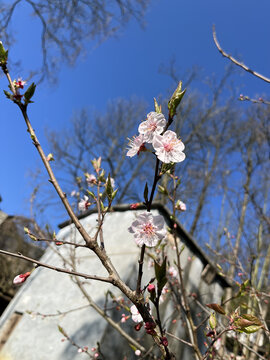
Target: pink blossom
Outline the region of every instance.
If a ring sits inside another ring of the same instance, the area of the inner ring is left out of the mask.
[[[178,139],[176,133],[170,130],[168,130],[162,135],[164,136],[159,135],[155,135],[152,144],[155,150],[155,153],[159,160],[160,160],[165,163],[166,163],[175,162],[173,163],[181,162],[185,159],[185,155],[182,151],[186,148],[185,147],[182,141]]]
[[[183,212],[186,211],[186,204],[180,200],[178,200],[175,206],[176,209]]]
[[[97,180],[95,175],[91,174],[86,174],[86,178],[87,184],[90,186],[94,186],[92,185],[96,184]]]
[[[78,204],[78,209],[81,211],[86,211],[89,207],[91,204],[88,200],[90,199],[85,195],[83,199],[82,198]]]
[[[135,352],[136,357],[137,356],[140,356],[141,354],[141,352],[138,348]]]
[[[222,344],[221,343],[221,338],[218,338],[214,344],[213,346],[217,352],[218,350],[219,352],[219,348],[220,349]]]
[[[136,306],[134,305],[133,304],[130,308],[130,310],[132,315],[132,319],[135,323],[139,323],[143,321],[143,319],[138,310]]]
[[[20,89],[18,88],[23,89],[24,87],[25,84],[26,86],[26,81],[23,81],[22,78],[18,78],[18,79],[13,81],[13,84],[15,88]]]
[[[145,121],[140,124],[138,129],[140,134],[143,134],[144,136],[145,141],[149,143],[152,143],[154,135],[156,135],[161,134],[166,124],[166,120],[163,114],[154,112],[150,112],[147,116],[147,120]]]
[[[126,156],[132,157],[136,155],[139,155],[140,152],[146,150],[145,146],[145,142],[144,135],[140,134],[139,136],[135,136],[132,140],[131,138],[128,145],[130,148],[127,153]]]
[[[160,215],[153,216],[150,212],[145,212],[139,215],[138,215],[136,220],[132,224],[129,228],[129,232],[133,233],[135,238],[135,242],[136,242],[138,246],[142,247],[143,243],[144,244],[149,247],[153,247],[157,245],[158,241],[163,239],[166,235],[166,231],[164,227],[165,223],[163,217]]]
[[[26,281],[25,280],[29,277],[31,273],[30,272],[26,272],[26,273],[18,275],[13,279],[13,284],[17,285],[22,283]]]
[[[178,274],[177,270],[172,266],[168,269],[168,271],[169,275],[174,278],[176,278]]]
[[[168,287],[165,285],[162,290],[161,295],[159,299],[159,303],[161,304],[165,301],[166,297],[166,295],[169,291]]]

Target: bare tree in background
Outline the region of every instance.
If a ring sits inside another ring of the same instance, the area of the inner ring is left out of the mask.
[[[84,109],[80,112],[74,114],[68,127],[62,131],[47,131],[47,137],[50,151],[56,160],[55,165],[55,171],[58,172],[64,188],[68,196],[74,190],[79,191],[83,188],[87,188],[84,174],[94,171],[90,161],[101,156],[104,167],[111,177],[116,179],[116,186],[119,188],[117,198],[115,199],[117,203],[132,202],[138,201],[141,189],[137,186],[142,180],[146,182],[148,176],[151,171],[151,166],[144,166],[146,162],[152,161],[151,154],[146,153],[139,155],[139,159],[133,159],[127,160],[126,156],[128,140],[126,136],[130,134],[136,135],[136,124],[145,119],[146,105],[144,101],[133,98],[129,100],[119,99],[109,103],[105,113],[92,112],[88,112]],[[38,193],[36,205],[37,204],[39,211],[47,207],[48,204],[55,205],[53,193],[49,191],[44,191],[42,187]],[[46,186],[47,182],[39,185]]]
[[[95,41],[99,42],[103,41],[114,34],[132,18],[135,18],[141,25],[145,9],[150,1],[148,0],[82,0],[17,0],[15,1],[2,1],[0,5],[0,36],[2,41],[10,48],[15,39],[11,30],[12,21],[19,6],[23,6],[29,9],[35,17],[39,20],[42,27],[41,34],[41,47],[43,55],[43,61],[41,67],[38,71],[41,82],[45,77],[55,81],[56,68],[58,64],[64,62],[72,65],[76,60],[89,41]]]

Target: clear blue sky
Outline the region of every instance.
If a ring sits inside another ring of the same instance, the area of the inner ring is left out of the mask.
[[[38,87],[29,114],[40,141],[48,154],[49,152],[44,135],[44,128],[60,129],[65,126],[73,112],[83,107],[104,110],[108,101],[118,97],[128,97],[135,95],[151,104],[154,97],[166,92],[172,83],[170,78],[159,72],[160,64],[167,64],[174,57],[179,73],[183,73],[195,64],[203,69],[203,76],[211,77],[214,73],[221,77],[228,61],[219,54],[212,41],[212,24],[215,23],[219,40],[224,49],[230,53],[241,57],[247,65],[270,78],[270,51],[268,41],[270,33],[269,23],[270,5],[269,0],[254,1],[248,0],[207,1],[152,0],[145,16],[145,30],[134,20],[118,33],[117,38],[111,38],[96,48],[92,43],[86,44],[86,52],[72,69],[64,65],[58,75],[58,85],[52,87],[46,81]],[[29,197],[31,192],[29,170],[34,169],[40,165],[39,157],[26,132],[25,125],[16,106],[9,101],[2,95],[0,99],[1,112],[0,129],[1,168],[0,185],[0,193],[4,199],[0,207],[9,214],[29,215]],[[40,26],[37,20],[30,17],[29,7],[23,4],[16,10],[13,26],[17,34],[17,45],[9,51],[13,60],[23,60],[24,64],[37,67],[41,57],[39,38]],[[241,71],[235,74],[234,79],[240,93],[254,97],[259,94],[269,94],[269,85]],[[6,79],[0,77],[0,89],[7,89]],[[15,71],[12,77],[24,76],[23,71]],[[200,90],[204,91],[203,85],[197,84]]]

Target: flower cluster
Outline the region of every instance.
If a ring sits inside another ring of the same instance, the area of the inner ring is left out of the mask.
[[[150,212],[145,212],[139,215],[138,215],[136,220],[132,224],[129,228],[129,232],[134,234],[135,241],[140,248],[144,244],[149,247],[153,247],[157,245],[158,241],[162,240],[166,235],[166,230],[164,227],[165,223],[163,217],[160,215],[153,216]]]
[[[146,150],[145,143],[151,143],[155,151],[157,158],[164,163],[181,162],[185,159],[185,155],[183,151],[185,147],[182,141],[178,139],[176,133],[170,130],[168,130],[163,133],[166,124],[166,120],[163,114],[155,112],[150,112],[147,116],[147,120],[140,124],[138,130],[140,135],[136,136],[130,140],[129,145],[129,149],[126,155],[130,157],[137,155],[141,152]]]

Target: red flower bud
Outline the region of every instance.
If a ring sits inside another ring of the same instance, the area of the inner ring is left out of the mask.
[[[146,333],[150,334],[151,335],[155,335],[156,333],[154,329],[156,326],[157,325],[153,322],[146,322],[144,326],[145,327]]]
[[[161,344],[165,346],[166,348],[168,345],[168,339],[166,337],[162,337],[161,340]]]
[[[134,326],[134,328],[137,332],[138,331],[140,330],[143,324],[142,322],[137,324]]]

